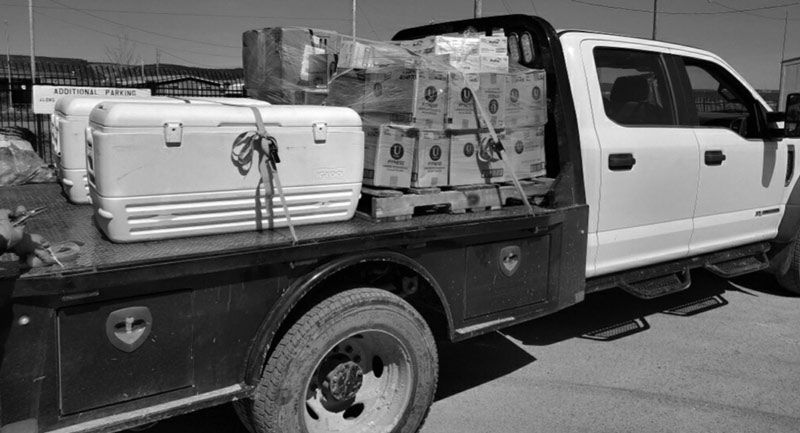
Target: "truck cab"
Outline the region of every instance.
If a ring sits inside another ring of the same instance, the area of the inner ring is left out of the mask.
[[[590,208],[586,274],[588,278],[775,239],[783,216],[786,201],[796,182],[794,174],[793,140],[777,137],[766,121],[770,108],[757,92],[721,58],[703,50],[656,41],[578,31],[565,31],[560,33],[578,121],[587,201]]]

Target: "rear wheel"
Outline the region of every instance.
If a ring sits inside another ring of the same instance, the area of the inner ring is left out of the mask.
[[[330,297],[313,308],[296,322],[281,340],[269,358],[261,379],[256,388],[252,411],[253,426],[260,433],[285,432],[327,433],[336,432],[415,432],[420,428],[432,402],[436,386],[438,363],[435,342],[427,324],[414,308],[396,295],[377,289],[353,289]]]
[[[791,292],[800,294],[800,242],[797,241],[800,237],[799,233],[788,247],[788,266],[776,272],[776,278],[781,287]]]

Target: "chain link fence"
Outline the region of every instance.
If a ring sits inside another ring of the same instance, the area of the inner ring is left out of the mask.
[[[242,69],[208,69],[169,65],[144,65],[136,66],[94,63],[73,59],[39,58],[36,62],[36,85],[71,86],[150,89],[152,96],[193,97],[244,97]],[[49,164],[57,162],[50,145],[50,120],[48,114],[37,114],[33,113],[31,68],[29,58],[21,56],[12,56],[10,61],[0,57],[0,131],[9,129],[20,132],[33,140],[34,150]]]

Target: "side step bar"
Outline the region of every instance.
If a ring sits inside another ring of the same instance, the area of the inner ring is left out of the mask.
[[[716,275],[725,278],[731,278],[749,273],[767,269],[769,266],[769,260],[766,255],[766,251],[752,256],[746,256],[722,262],[710,264],[706,264],[705,268]]]
[[[644,280],[631,282],[625,281],[620,281],[620,288],[637,297],[644,299],[651,299],[684,290],[690,287],[691,283],[691,278],[689,268],[684,268],[681,271]]]
[[[671,262],[592,278],[586,281],[586,295],[613,287],[619,287],[633,295],[645,299],[650,299],[685,290],[691,285],[689,270],[702,267],[723,278],[730,278],[769,268],[769,260],[766,253],[770,250],[770,244],[766,242],[761,242],[719,252],[678,260]]]

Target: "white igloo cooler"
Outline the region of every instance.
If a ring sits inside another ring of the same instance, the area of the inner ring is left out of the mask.
[[[169,104],[225,104],[269,106],[268,102],[245,98],[192,98],[184,99],[168,97],[140,97],[136,98],[116,96],[66,96],[59,99],[56,103],[54,113],[51,117],[51,139],[54,151],[59,158],[58,165],[59,179],[70,202],[77,204],[89,204],[89,190],[86,178],[86,165],[85,130],[88,125],[90,112],[99,103],[105,101],[125,101],[133,103],[151,103],[155,102]]]
[[[283,227],[288,225],[276,186],[265,190],[274,192],[270,201],[266,199],[263,184],[257,196],[257,186],[261,178],[257,164],[258,156],[254,154],[252,167],[245,173],[233,162],[232,149],[234,142],[241,133],[257,130],[254,113],[250,108],[221,105],[196,105],[135,104],[127,102],[103,102],[91,112],[86,142],[88,182],[97,225],[114,242],[129,242]],[[277,167],[292,223],[296,225],[347,220],[353,217],[360,193],[363,167],[364,141],[360,116],[349,108],[313,106],[268,106],[258,108],[269,135],[276,140],[280,160]]]

